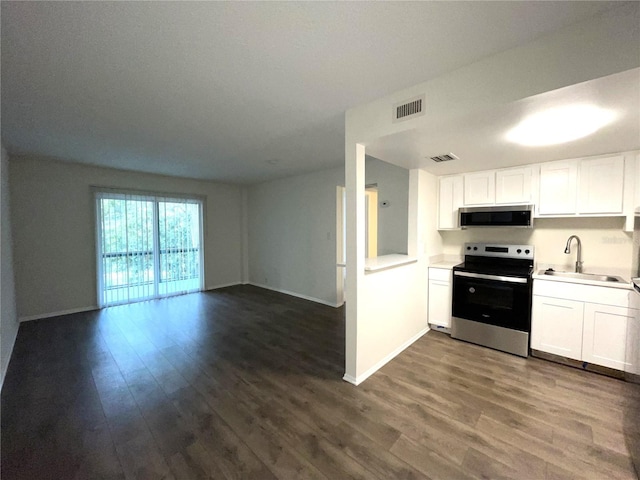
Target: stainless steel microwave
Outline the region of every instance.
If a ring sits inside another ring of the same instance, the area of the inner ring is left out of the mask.
[[[477,207],[465,207],[459,208],[459,224],[462,229],[477,227],[508,227],[531,228],[533,223],[533,205],[505,205],[503,206]]]

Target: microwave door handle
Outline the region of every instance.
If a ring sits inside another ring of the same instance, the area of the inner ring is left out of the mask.
[[[492,275],[488,274],[472,273],[468,272],[454,271],[454,275],[465,277],[483,279],[500,281],[510,283],[527,283],[529,279],[525,278],[512,277]]]

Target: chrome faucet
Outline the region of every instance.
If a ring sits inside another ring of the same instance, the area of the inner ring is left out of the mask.
[[[582,273],[583,265],[581,247],[581,241],[579,237],[575,235],[571,235],[568,239],[564,253],[566,254],[570,254],[570,245],[572,240],[576,238],[577,244],[577,257],[575,267],[575,273]]]

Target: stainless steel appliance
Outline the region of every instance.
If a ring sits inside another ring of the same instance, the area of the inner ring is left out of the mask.
[[[451,337],[478,344],[524,357],[528,356],[531,325],[532,277],[534,262],[534,247],[530,245],[510,245],[475,243],[466,243],[464,262],[453,268],[452,320]]]
[[[533,205],[516,205],[512,206],[505,205],[501,206],[481,207],[465,207],[459,208],[459,218],[461,229],[476,227],[510,227],[531,228],[533,223]]]

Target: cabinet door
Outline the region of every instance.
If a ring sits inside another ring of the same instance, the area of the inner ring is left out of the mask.
[[[634,317],[627,329],[626,346],[626,353],[625,357],[626,359],[625,372],[631,373],[635,375],[640,375],[640,311],[633,309],[630,310],[634,313]]]
[[[619,214],[623,212],[624,178],[624,156],[619,156],[582,160],[580,164],[580,173],[578,202],[578,212],[586,214]]]
[[[528,203],[532,201],[532,191],[531,187],[532,183],[532,167],[522,167],[513,169],[503,170],[496,171],[496,196],[495,200],[496,204],[507,204]]]
[[[540,169],[539,215],[551,215],[572,214],[576,214],[577,176],[577,160],[570,160],[568,161],[554,162],[542,164]]]
[[[583,361],[615,369],[634,373],[638,368],[635,349],[634,340],[637,341],[637,333],[638,311],[623,307],[586,303],[584,314]]]
[[[459,227],[458,210],[463,201],[463,176],[452,176],[450,177],[442,177],[439,181],[439,196],[438,219],[438,229],[455,229]]]
[[[531,348],[576,360],[582,360],[583,321],[584,303],[577,301],[552,298],[534,295],[533,300],[531,341]]]
[[[428,323],[450,328],[451,324],[451,300],[452,292],[451,285],[449,282],[438,280],[430,280],[429,283]]]
[[[464,175],[464,205],[489,205],[495,203],[495,171],[488,171],[484,172],[479,172]]]

